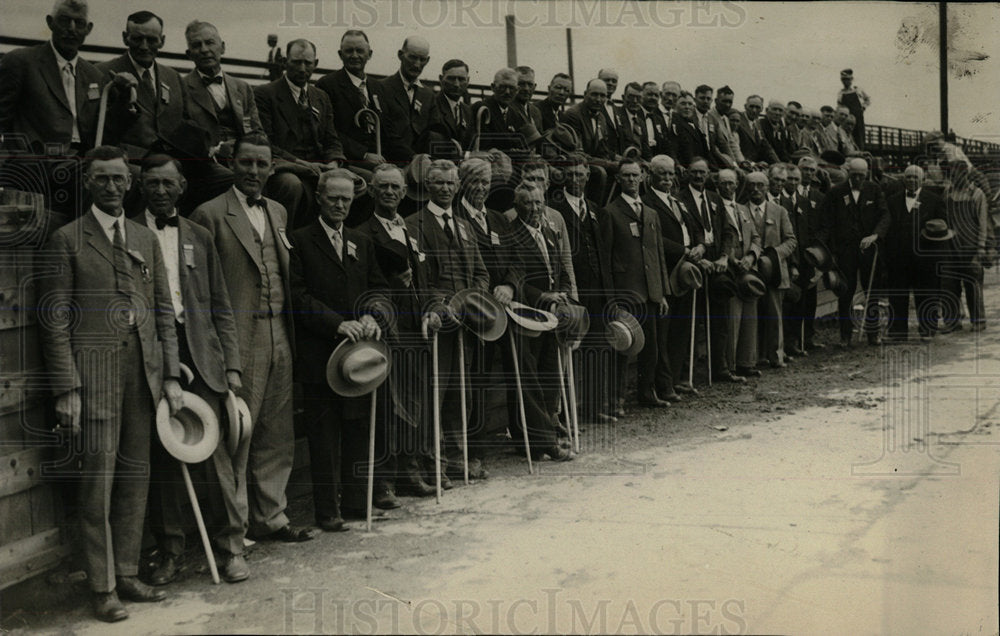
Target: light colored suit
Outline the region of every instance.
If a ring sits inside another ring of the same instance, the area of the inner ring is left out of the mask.
[[[761,241],[762,249],[774,248],[779,258],[781,278],[778,288],[769,287],[765,295],[758,304],[759,314],[767,318],[762,321],[760,353],[774,364],[784,361],[784,344],[782,319],[784,290],[790,288],[790,281],[787,260],[796,250],[797,242],[788,212],[784,207],[766,200],[763,204],[763,214],[754,218]],[[748,204],[753,214],[753,204]]]

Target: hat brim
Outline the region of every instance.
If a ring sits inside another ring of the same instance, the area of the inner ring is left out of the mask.
[[[460,324],[485,342],[492,342],[498,340],[505,332],[509,324],[507,312],[502,304],[492,295],[472,288],[467,288],[457,292],[449,300],[447,304],[452,316],[456,318]],[[490,306],[496,318],[485,330],[462,319],[470,311],[467,307],[468,298],[477,296],[481,301]]]
[[[391,364],[391,357],[386,343],[381,340],[360,340],[354,343],[345,338],[332,352],[326,366],[326,376],[328,385],[333,392],[342,397],[358,397],[375,391],[387,378]],[[385,370],[369,382],[359,384],[348,382],[340,373],[341,360],[356,349],[365,347],[378,349],[386,359]]]
[[[625,356],[631,356],[636,355],[641,352],[645,345],[645,335],[637,319],[631,314],[623,310],[617,312],[609,321],[609,326],[611,322],[619,322],[624,325],[632,335],[632,341],[631,346],[623,350],[617,350],[618,353]],[[613,344],[612,340],[609,336],[609,344]]]
[[[507,314],[510,319],[509,324],[516,331],[530,337],[535,337],[549,331],[553,331],[558,325],[558,319],[550,312],[534,308],[515,301],[512,301],[505,309]]]
[[[703,278],[700,269],[695,265],[687,261],[681,260],[671,271],[668,278],[668,283],[672,292],[672,295],[679,296],[691,291],[699,289],[703,286]],[[693,274],[695,279],[690,285],[680,279],[680,274],[686,269],[693,269],[697,273]]]
[[[761,297],[766,293],[767,287],[761,277],[754,272],[747,272],[741,277],[741,281],[737,285],[737,296],[744,301],[749,301],[757,299]]]
[[[175,415],[171,415],[168,399],[163,398],[159,401],[156,413],[156,427],[159,438],[163,446],[171,456],[184,463],[191,464],[202,462],[212,455],[219,443],[220,437],[219,423],[214,412],[204,399],[194,393],[183,391],[184,407]]]
[[[235,456],[241,443],[249,439],[252,431],[252,420],[249,409],[245,401],[230,390],[226,394],[225,405],[228,422],[226,442],[227,450],[230,456]]]
[[[567,303],[559,307],[553,312],[559,321],[556,333],[557,338],[561,344],[572,344],[582,339],[590,331],[590,316],[584,307],[573,303]]]
[[[941,236],[931,236],[926,233],[926,230],[921,230],[921,237],[927,240],[932,241],[941,242],[951,240],[955,235],[954,230],[948,229],[945,235]]]

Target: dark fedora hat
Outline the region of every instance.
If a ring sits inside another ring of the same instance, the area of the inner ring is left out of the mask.
[[[556,126],[544,132],[541,136],[543,140],[553,145],[560,151],[564,153],[569,153],[578,150],[580,146],[578,136],[575,130],[563,123],[558,123]]]
[[[802,289],[797,282],[791,282],[789,287],[784,292],[783,303],[795,304],[800,301],[802,294]]]
[[[669,285],[672,294],[676,296],[682,295],[692,290],[696,290],[701,288],[703,284],[703,275],[701,269],[696,265],[685,259],[681,259],[674,267],[670,273],[669,278]]]
[[[605,328],[605,337],[612,349],[621,354],[627,356],[637,355],[644,347],[645,343],[644,333],[639,323],[633,315],[617,307],[610,316]]]
[[[456,293],[448,302],[448,307],[452,316],[483,341],[491,342],[500,338],[506,330],[508,325],[508,316],[503,306],[492,295],[473,288],[466,288]]]
[[[825,150],[820,155],[820,160],[833,166],[842,166],[846,160],[845,156],[840,152],[836,150]]]
[[[220,439],[219,423],[215,413],[206,401],[195,393],[183,391],[184,406],[176,414],[171,414],[168,399],[162,398],[158,404],[156,414],[156,429],[162,444],[169,454],[180,461],[190,464],[201,462],[211,456],[218,446]]]
[[[738,290],[736,280],[730,271],[721,271],[709,275],[706,286],[711,297],[715,299],[723,299],[730,298],[736,295]]]
[[[931,219],[925,222],[924,227],[921,232],[921,236],[925,239],[932,241],[946,241],[953,238],[955,234],[948,226],[946,221],[941,219]]]
[[[553,306],[552,313],[557,317],[558,325],[555,330],[557,338],[561,343],[573,346],[581,340],[587,333],[590,327],[590,315],[583,306],[570,302],[564,302]]]
[[[354,343],[345,338],[331,354],[326,366],[326,376],[328,384],[335,394],[345,397],[354,397],[364,395],[377,389],[385,380],[388,375],[390,364],[390,357],[387,345],[382,340],[360,340]]]
[[[757,262],[757,270],[760,277],[767,286],[773,288],[779,287],[781,283],[781,278],[780,259],[775,248],[769,247],[764,250]]]
[[[767,290],[767,286],[757,273],[753,271],[746,271],[739,275],[736,281],[737,289],[737,296],[741,299],[745,301],[753,300],[764,295]]]
[[[228,422],[226,440],[227,450],[231,456],[235,456],[241,443],[249,439],[252,432],[252,420],[249,408],[245,401],[230,390],[226,394],[225,405]]]
[[[554,330],[558,325],[558,319],[550,312],[525,305],[513,300],[506,308],[512,328],[521,334],[531,337],[536,337],[545,332]]]
[[[825,287],[833,292],[838,298],[854,290],[849,288],[849,284],[845,276],[836,269],[831,269],[823,273],[823,279]]]
[[[807,264],[816,269],[822,271],[826,271],[833,266],[833,257],[829,249],[821,241],[815,240],[803,251],[803,258]]]

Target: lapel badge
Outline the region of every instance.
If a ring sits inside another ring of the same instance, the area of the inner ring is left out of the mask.
[[[88,100],[96,100],[100,98],[100,89],[97,83],[89,83],[87,90],[87,94]]]

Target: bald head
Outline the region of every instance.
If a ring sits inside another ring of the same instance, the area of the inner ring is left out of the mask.
[[[618,84],[619,75],[614,69],[601,69],[598,74],[598,78],[605,82],[609,100],[615,92]]]
[[[420,36],[410,36],[405,39],[401,48],[396,55],[400,61],[400,71],[403,77],[411,82],[416,81],[429,61],[430,46],[428,41],[424,38]]]

